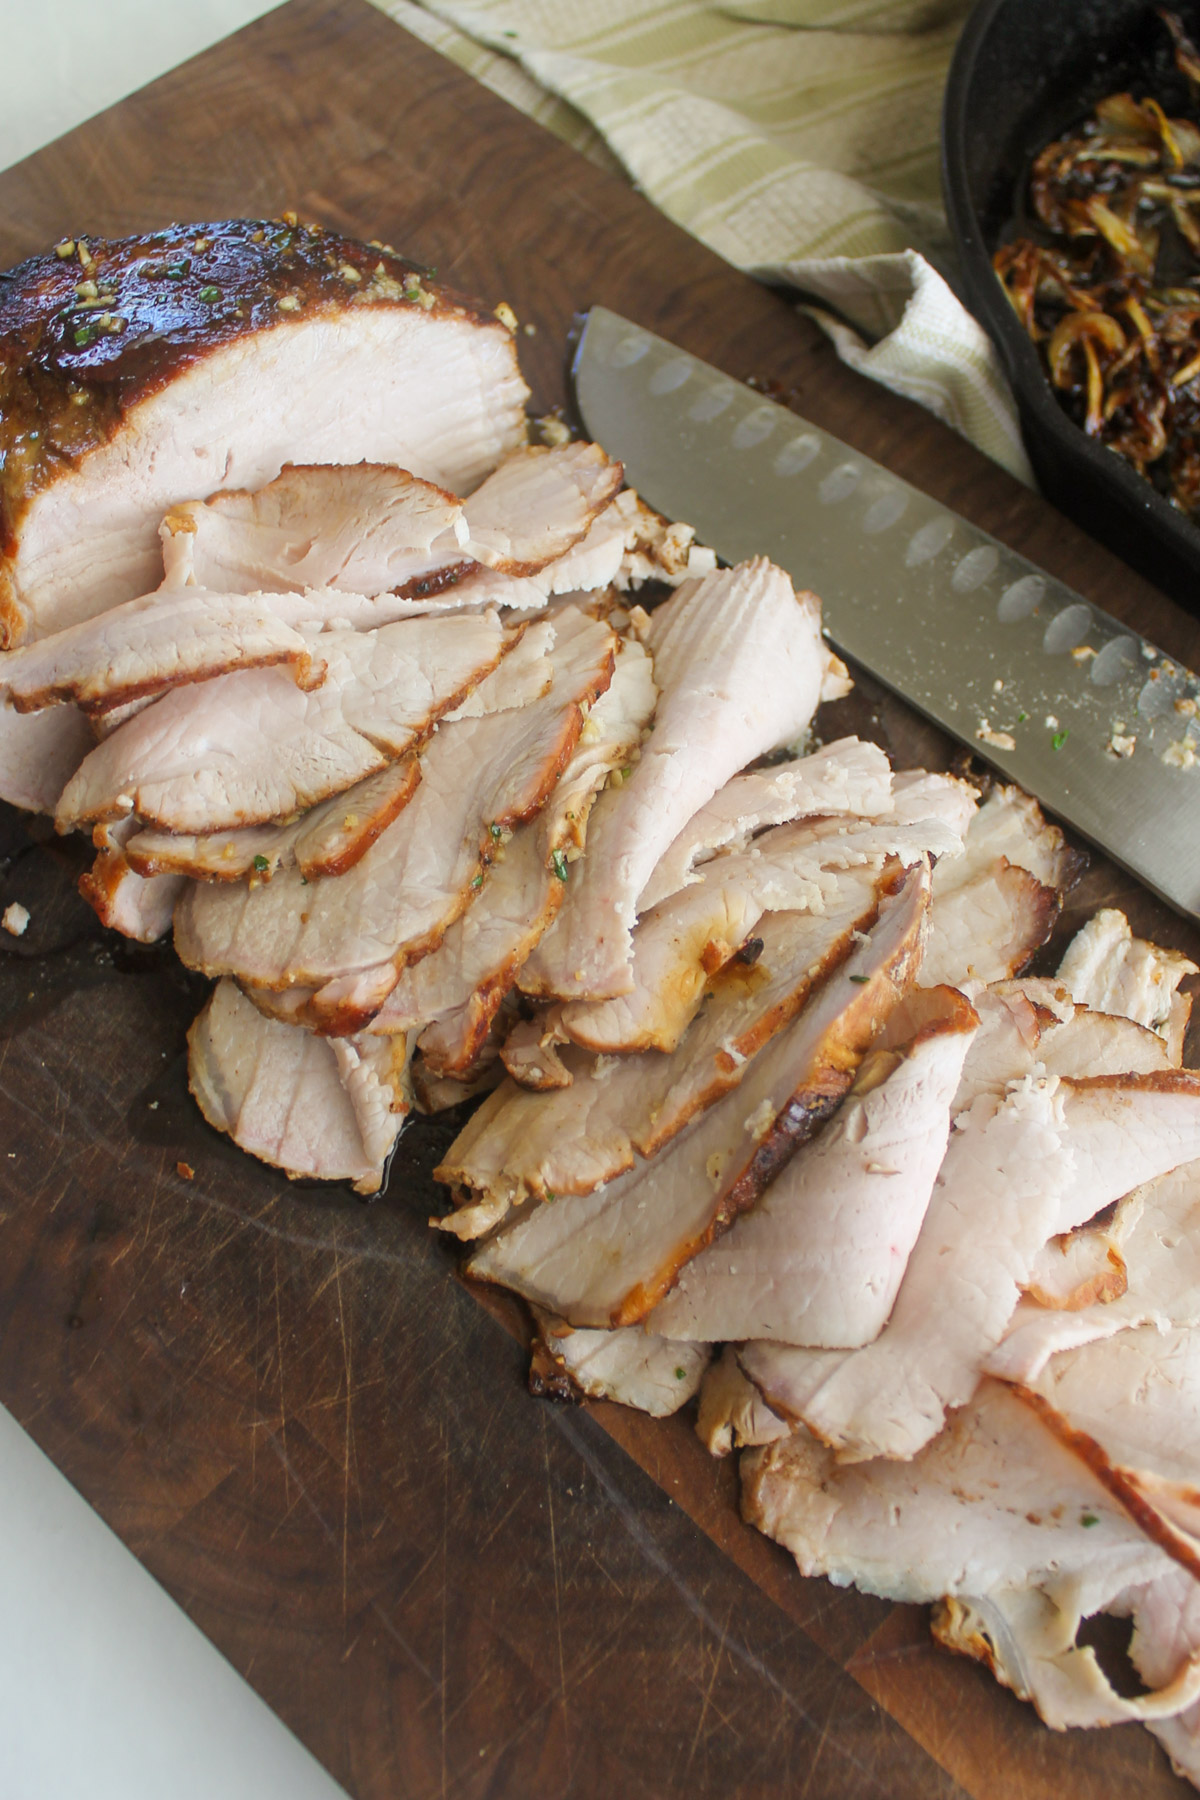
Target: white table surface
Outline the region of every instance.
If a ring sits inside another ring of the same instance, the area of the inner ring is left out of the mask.
[[[0,1407],[0,1797],[16,1800],[346,1800],[339,1788],[61,1476],[5,1411]],[[272,8],[277,0],[0,0],[0,169],[17,161]]]
[[[10,165],[269,10],[279,0],[0,0],[0,170]]]

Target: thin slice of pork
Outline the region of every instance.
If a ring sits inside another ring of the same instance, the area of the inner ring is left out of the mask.
[[[540,1351],[568,1379],[572,1389],[588,1397],[615,1401],[656,1417],[668,1417],[697,1392],[712,1353],[709,1345],[677,1344],[635,1326],[615,1331],[575,1330],[553,1314],[534,1307]]]
[[[641,915],[699,878],[695,869],[721,851],[744,851],[758,831],[803,816],[842,814],[877,817],[890,810],[892,778],[886,754],[876,746],[850,737],[824,747],[797,761],[733,778],[695,814],[662,856],[638,900]]]
[[[928,869],[911,870],[856,953],[816,993],[789,1030],[780,1034],[754,1059],[739,1088],[709,1109],[659,1154],[593,1193],[541,1206],[488,1241],[467,1265],[473,1274],[511,1287],[578,1326],[607,1328],[640,1322],[672,1286],[681,1267],[725,1230],[834,1110],[877,1032],[916,976],[928,899]]]
[[[742,1461],[744,1516],[794,1554],[801,1570],[903,1602],[945,1600],[935,1617],[935,1633],[947,1645],[983,1660],[1058,1729],[1164,1718],[1193,1705],[1200,1693],[1200,1657],[1196,1653],[1197,1584],[1152,1543],[1088,1468],[996,1383],[989,1382],[913,1463],[871,1462],[845,1468],[803,1431],[748,1454]],[[1082,1619],[1108,1611],[1134,1615],[1141,1643],[1156,1635],[1158,1655],[1134,1655],[1155,1691],[1129,1700],[1112,1689],[1091,1648],[1076,1644]]]
[[[935,1608],[932,1633],[942,1646],[984,1663],[1001,1683],[1034,1704],[1041,1718],[1054,1729],[1087,1728],[1139,1721],[1158,1735],[1180,1715],[1195,1710],[1200,1678],[1200,1588],[1181,1570],[1167,1570],[1153,1579],[1108,1593],[1090,1586],[1087,1617],[1102,1614],[1134,1620],[1129,1656],[1149,1691],[1137,1696],[1122,1695],[1113,1685],[1091,1649],[1076,1642],[1085,1614],[1068,1575],[1029,1589],[1005,1590],[980,1598],[948,1598]],[[1174,1646],[1161,1640],[1164,1625],[1174,1640],[1186,1619],[1186,1642]]]
[[[1137,1186],[1200,1155],[1200,1077],[1171,1073],[1074,1081],[1043,1077],[1016,1082],[1003,1100],[984,1093],[960,1116],[888,1325],[874,1343],[847,1354],[757,1342],[743,1352],[743,1366],[773,1407],[804,1423],[845,1461],[911,1457],[941,1429],[947,1409],[970,1400],[988,1356],[1001,1340],[1041,1248],[1054,1235],[1071,1230]]]
[[[941,983],[962,986],[970,982],[996,982],[1015,975],[1052,933],[1062,907],[1061,893],[1040,883],[1031,873],[1001,857],[988,867],[940,895],[935,891],[925,978],[930,985]],[[953,872],[953,863],[940,865]]]
[[[1076,1007],[1059,985],[1040,980],[1022,979],[979,990],[972,984],[971,993],[982,1024],[968,1055],[955,1104],[956,1112],[966,1109],[981,1093],[1003,1094],[1009,1084],[1043,1069],[1046,1074],[1075,1077],[1157,1072],[1170,1067],[1166,1048],[1153,1033],[1129,1020]]]
[[[212,973],[230,973],[257,987],[280,988],[307,984],[329,990],[313,999],[339,1034],[378,1011],[405,964],[431,952],[483,886],[484,867],[496,850],[496,836],[540,810],[574,751],[584,723],[584,709],[609,685],[614,665],[614,634],[603,624],[564,611],[555,618],[554,681],[547,695],[530,706],[442,725],[421,755],[422,779],[413,799],[347,874],[306,884],[297,868],[282,868],[271,881],[252,890],[233,884],[198,884],[186,896],[176,918],[176,947],[185,963]]]
[[[585,538],[594,521],[604,512],[619,490],[623,474],[621,464],[611,461],[597,444],[574,442],[554,448],[530,446],[511,453],[465,503],[466,553],[476,561],[515,577],[530,577],[562,557]]]
[[[79,876],[79,892],[106,926],[133,940],[146,943],[158,941],[171,929],[174,909],[187,884],[182,875],[173,873],[143,874],[134,870],[128,859],[127,846],[132,820],[110,827],[98,827],[93,835],[99,852],[90,869]]]
[[[838,874],[854,867],[878,872],[893,857],[904,866],[957,850],[960,840],[953,828],[937,817],[907,819],[900,808],[876,820],[833,818],[796,822],[767,831],[744,852],[715,858],[698,872],[698,880],[640,919],[632,935],[631,990],[607,1001],[571,1001],[558,1015],[561,1032],[579,1045],[600,1053],[675,1049],[699,1007],[713,975],[739,952],[765,912],[801,909],[820,913],[836,890]]]
[[[325,674],[319,650],[253,596],[188,589],[165,598],[154,594],[135,600],[7,653],[0,653],[0,695],[22,713],[61,703],[122,705],[173,686],[195,682],[235,669],[287,665],[300,688],[318,687]]]
[[[252,826],[225,833],[185,834],[138,829],[125,846],[126,859],[137,873],[150,876],[172,872],[203,880],[269,879],[283,863],[294,863],[305,877],[342,874],[355,864],[410,800],[420,778],[420,763],[415,754],[408,754],[315,807],[288,824]]]
[[[408,802],[420,777],[420,763],[412,752],[284,824],[267,824],[226,832],[191,834],[140,830],[125,846],[130,866],[144,875],[177,871],[201,880],[269,879],[281,865],[294,863],[305,877],[342,874],[355,864]],[[549,654],[554,638],[554,625],[543,622],[530,625],[506,654],[500,667],[484,678],[464,702],[443,716],[444,722],[527,706],[549,690],[553,672]]]
[[[1016,1308],[1003,1340],[986,1360],[988,1372],[1016,1383],[1034,1383],[1051,1355],[1147,1323],[1162,1329],[1200,1326],[1200,1164],[1188,1163],[1137,1190],[1123,1201],[1105,1235],[1115,1237],[1124,1275],[1119,1292],[1102,1292],[1079,1309],[1050,1308],[1037,1302],[1036,1289]]]
[[[1146,1531],[1194,1576],[1200,1578],[1200,1333],[1191,1326],[1167,1328],[1145,1325],[1051,1356],[1035,1380],[1014,1390],[1048,1428],[1082,1459]]]
[[[1155,1031],[1171,1047],[1176,1065],[1182,1057],[1182,1039],[1190,1012],[1190,997],[1176,992],[1184,977],[1197,973],[1197,965],[1181,953],[1134,938],[1126,916],[1116,909],[1102,909],[1076,934],[1063,957],[1057,975],[1077,1002],[1103,1012],[1123,1015]]]
[[[695,1117],[740,1083],[757,1052],[796,1016],[822,981],[851,955],[857,936],[874,924],[882,895],[890,890],[894,878],[845,873],[825,914],[771,914],[761,923],[761,951],[754,964],[735,963],[716,977],[703,1009],[675,1053],[591,1058],[572,1048],[560,1060],[570,1079],[543,1083],[553,1091],[532,1093],[509,1081],[471,1118],[434,1175],[463,1192],[467,1204],[438,1223],[465,1239],[483,1234],[515,1204],[590,1192],[633,1167],[636,1157],[653,1157]],[[537,1053],[544,1067],[548,1052],[543,1044]]]
[[[902,1001],[862,1065],[846,1100],[825,1130],[803,1148],[720,1240],[685,1266],[674,1289],[649,1317],[646,1328],[674,1338],[707,1342],[768,1339],[789,1344],[853,1348],[873,1341],[887,1322],[946,1151],[950,1130],[950,1107],[978,1018],[955,989],[922,990],[920,1006]]]
[[[409,750],[497,664],[517,640],[493,614],[409,620],[368,632],[321,633],[319,651],[327,676],[316,691],[306,693],[281,669],[246,670],[172,691],[121,726],[89,755],[64,790],[55,814],[60,828],[133,814],[165,830],[188,833],[226,830],[287,818],[377,771]]]
[[[189,1086],[208,1122],[231,1136],[243,1149],[295,1176],[351,1181],[360,1193],[375,1193],[381,1184],[385,1163],[409,1106],[406,1078],[407,1043],[402,1039],[339,1047],[311,1033],[264,1017],[231,981],[221,981],[189,1032]]]
[[[1107,1593],[1166,1572],[1169,1560],[1141,1531],[1085,1464],[1055,1438],[1003,1384],[987,1381],[938,1436],[911,1462],[876,1460],[846,1467],[804,1430],[743,1458],[743,1516],[794,1554],[801,1571],[903,1602],[927,1602],[943,1596],[1028,1588],[1069,1569]]]
[[[728,1456],[734,1449],[774,1442],[791,1434],[792,1426],[771,1410],[742,1370],[735,1346],[726,1344],[720,1358],[708,1366],[702,1383],[696,1425],[697,1434],[711,1454],[718,1457]]]
[[[88,753],[95,747],[95,735],[85,713],[70,704],[23,716],[7,705],[0,705],[0,799],[29,812],[52,814],[64,788]]]
[[[513,335],[503,324],[456,298],[394,252],[285,222],[234,220],[117,240],[77,240],[71,253],[37,255],[10,272],[0,296],[0,359],[7,365],[8,414],[33,450],[7,484],[0,572],[0,627],[7,645],[45,634],[151,590],[160,576],[159,522],[176,503],[230,488],[259,489],[287,463],[379,462],[398,465],[457,494],[469,493],[525,435],[524,400]],[[95,304],[76,290],[94,286]]]
[[[1015,974],[1050,934],[1060,913],[1063,895],[1081,873],[1082,859],[1070,850],[1058,828],[1048,824],[1036,802],[1016,787],[995,786],[970,823],[962,857],[944,861],[935,872],[930,942],[926,965],[926,980],[961,985],[968,981],[995,982]]]
[[[467,534],[463,505],[455,496],[401,468],[362,462],[346,465],[291,465],[258,491],[221,491],[206,500],[194,500],[172,507],[160,527],[166,583],[241,593],[329,588],[363,596],[396,593],[427,583],[434,572],[457,575]]]
[[[654,708],[656,696],[648,654],[634,641],[620,649],[610,685],[591,708],[573,754],[546,806],[534,821],[519,828],[508,843],[502,843],[478,899],[450,929],[436,951],[404,971],[370,1029],[386,1032],[424,1027],[418,1044],[428,1068],[443,1075],[461,1075],[472,1065],[502,999],[513,988],[523,964],[558,910],[586,836],[588,818],[595,795],[610,771],[620,767],[634,750]]]
[[[688,821],[730,777],[762,753],[801,735],[817,706],[825,664],[818,603],[811,594],[798,598],[787,575],[761,558],[680,589],[654,616],[648,636],[660,697],[653,733],[613,805],[593,820],[591,853],[554,927],[537,951],[539,991],[565,997],[607,997],[630,990],[631,932],[640,895],[662,855]]]
[[[171,509],[161,528],[167,583],[225,587],[239,593],[293,589],[333,589],[357,596],[392,595],[419,600],[455,582],[476,563],[519,577],[534,573],[579,542],[620,485],[621,469],[592,444],[572,444],[555,450],[517,450],[464,501],[400,468],[371,464],[289,467],[258,492],[225,492]]]

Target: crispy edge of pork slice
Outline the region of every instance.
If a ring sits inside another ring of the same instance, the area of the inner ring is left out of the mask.
[[[695,1432],[711,1455],[722,1459],[736,1449],[766,1444],[791,1435],[792,1425],[772,1411],[741,1369],[736,1346],[727,1343],[720,1357],[710,1364],[702,1380]]]
[[[106,847],[100,849],[91,867],[80,875],[77,886],[81,895],[104,925],[135,941],[149,943],[158,941],[170,931],[175,907],[187,883],[182,875],[168,873],[145,876],[133,869],[122,848]]]
[[[463,552],[480,564],[519,579],[533,576],[564,557],[585,538],[595,521],[611,505],[623,482],[623,465],[610,459],[599,445],[579,440],[557,447],[526,445],[511,452],[463,504],[467,533]],[[577,516],[557,522],[544,520],[539,530],[544,541],[535,548],[510,529],[509,520],[530,472],[548,471],[560,490],[558,498],[569,506],[573,500],[580,509]],[[502,536],[510,538],[507,551],[497,540]]]
[[[198,880],[229,881],[258,877],[268,879],[286,861],[294,860],[306,877],[343,874],[353,867],[410,800],[420,779],[420,764],[416,753],[409,753],[317,805],[290,823],[245,827],[228,833],[180,834],[149,829],[136,832],[124,848],[130,865],[139,875],[182,874]]]
[[[745,851],[754,835],[764,827],[784,824],[805,814],[849,813],[877,817],[891,805],[892,772],[885,753],[875,745],[849,736],[785,764],[732,777],[689,821],[661,857],[637,902],[640,915],[700,879],[700,871],[719,851]]]
[[[598,1191],[542,1207],[504,1227],[475,1253],[467,1267],[473,1275],[504,1285],[557,1312],[574,1325],[608,1329],[640,1322],[672,1286],[682,1266],[726,1229],[839,1104],[871,1042],[918,970],[928,907],[929,865],[923,864],[907,872],[882,908],[875,928],[846,965],[821,987],[797,1020],[752,1065],[743,1085],[703,1115],[661,1154]],[[581,1284],[568,1246],[597,1237],[597,1219],[610,1212],[623,1240],[624,1267],[613,1251],[600,1252],[601,1272]],[[636,1267],[630,1242],[638,1230],[646,1241],[636,1248]],[[536,1274],[524,1272],[514,1258],[523,1255]],[[550,1232],[544,1252],[537,1240]]]
[[[712,997],[674,1054],[590,1059],[573,1047],[557,1060],[571,1079],[531,1091],[510,1082],[466,1125],[433,1175],[470,1199],[438,1224],[466,1239],[490,1228],[514,1203],[589,1192],[632,1167],[637,1157],[652,1158],[697,1116],[740,1083],[754,1056],[802,1010],[818,984],[851,955],[858,937],[877,920],[880,900],[895,876],[852,871],[845,904],[829,926],[825,915],[779,916],[764,920],[764,960],[726,970],[713,981]],[[547,1062],[545,1047],[536,1053]]]
[[[0,695],[22,714],[65,703],[108,710],[237,669],[289,665],[297,686],[306,691],[319,686],[326,670],[309,641],[254,595],[227,594],[188,588],[139,598],[0,655]]]
[[[964,1058],[978,1026],[978,1015],[957,989],[921,989],[915,1009],[902,1000],[861,1065],[842,1106],[823,1131],[803,1147],[721,1240],[685,1265],[675,1287],[645,1323],[669,1337],[709,1342],[763,1338],[835,1349],[854,1349],[876,1338],[887,1320],[924,1218],[950,1133],[952,1101]]]
[[[536,1332],[530,1371],[530,1389],[538,1393],[537,1381],[557,1390],[555,1371],[573,1396],[610,1400],[657,1418],[673,1415],[697,1392],[711,1356],[710,1345],[682,1344],[632,1326],[616,1331],[577,1330],[544,1309],[533,1307]]]
[[[816,708],[825,664],[818,600],[812,594],[797,595],[788,576],[761,557],[682,586],[655,614],[647,635],[661,695],[653,732],[614,805],[593,821],[593,854],[585,859],[582,877],[530,963],[537,991],[546,997],[603,999],[631,991],[630,938],[639,896],[660,857],[692,815],[740,768],[804,730]]]
[[[580,614],[571,622],[565,612],[556,620],[555,685],[535,705],[442,727],[426,753],[423,778],[415,800],[348,875],[307,890],[303,917],[294,908],[299,877],[286,869],[255,893],[226,902],[233,889],[212,884],[192,890],[176,918],[176,946],[185,962],[214,974],[229,973],[257,987],[313,986],[309,1024],[331,1036],[360,1030],[378,1011],[405,964],[431,952],[484,885],[484,871],[497,846],[493,828],[514,826],[537,813],[550,797],[579,740],[587,708],[609,686],[615,665],[615,633]],[[402,864],[431,807],[446,803],[446,785],[457,759],[472,765],[479,775],[478,789],[462,790],[466,838],[453,840],[451,865],[437,873],[448,882],[443,906],[427,911],[404,932],[393,919],[384,941],[382,920],[371,918],[381,954],[369,956],[363,944],[359,963],[339,950],[338,913],[357,903],[398,857]],[[434,758],[446,764],[440,784],[431,771]]]
[[[1062,892],[1040,882],[1030,872],[1001,856],[995,864],[939,896],[935,891],[924,979],[931,985],[944,983],[960,987],[970,981],[994,982],[1015,976],[1051,935],[1062,909]]]
[[[1161,1502],[1155,1503],[1153,1484],[1137,1478],[1137,1472],[1114,1462],[1100,1441],[1074,1426],[1039,1391],[1014,1382],[1010,1390],[1035,1414],[1052,1434],[1084,1464],[1130,1516],[1146,1536],[1200,1581],[1200,1537],[1179,1528]]]

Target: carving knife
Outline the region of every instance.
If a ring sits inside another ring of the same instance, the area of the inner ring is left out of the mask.
[[[666,516],[686,521],[727,563],[764,553],[822,598],[827,635],[838,649],[1026,790],[1180,911],[1200,919],[1200,682],[1147,641],[1003,544],[829,433],[617,314],[594,306],[587,316],[572,368],[577,402],[588,435],[624,464],[629,484]]]

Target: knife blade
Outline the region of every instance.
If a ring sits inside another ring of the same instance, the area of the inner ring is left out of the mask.
[[[1180,911],[1200,919],[1200,681],[1140,636],[1028,560],[880,465],[779,404],[609,310],[594,306],[587,316],[572,368],[577,405],[589,436],[624,464],[628,483],[656,510],[687,523],[727,563],[764,553],[821,597],[826,631],[835,647],[1026,790]]]

